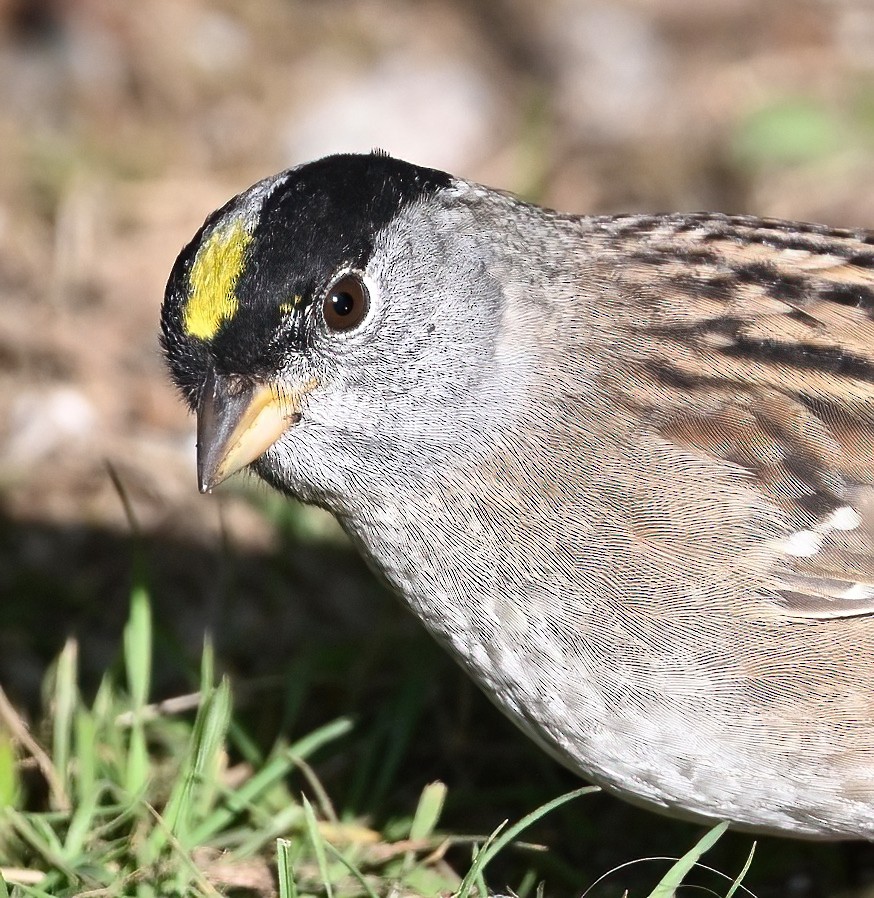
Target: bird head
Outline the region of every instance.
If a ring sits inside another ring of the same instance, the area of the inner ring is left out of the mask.
[[[199,487],[205,492],[246,466],[289,494],[330,507],[354,489],[367,489],[369,476],[386,486],[415,457],[417,467],[456,444],[460,420],[484,414],[480,386],[488,377],[501,315],[501,288],[489,272],[489,235],[475,225],[477,190],[450,175],[377,154],[330,156],[260,181],[212,214],[179,256],[167,284],[161,319],[163,347],[172,377],[197,417]]]

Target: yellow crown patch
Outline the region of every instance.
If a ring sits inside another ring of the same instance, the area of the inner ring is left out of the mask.
[[[189,276],[190,294],[183,313],[183,326],[187,335],[206,340],[211,339],[224,321],[232,319],[237,311],[239,303],[235,290],[243,266],[245,251],[252,238],[242,218],[237,218],[213,231],[198,252]]]

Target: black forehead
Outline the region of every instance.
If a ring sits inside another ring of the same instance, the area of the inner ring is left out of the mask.
[[[291,171],[263,205],[253,247],[266,272],[290,267],[316,280],[331,273],[339,261],[365,263],[372,249],[374,238],[405,206],[423,199],[449,184],[451,177],[442,172],[413,165],[382,154],[330,156]]]
[[[214,355],[231,367],[243,368],[259,363],[268,368],[275,363],[269,346],[282,322],[283,310],[298,297],[296,308],[300,314],[340,266],[364,268],[369,260],[377,235],[406,206],[421,201],[452,182],[446,173],[401,161],[380,153],[364,155],[347,154],[331,156],[278,175],[279,184],[264,201],[236,290],[240,311],[222,326],[211,343]]]

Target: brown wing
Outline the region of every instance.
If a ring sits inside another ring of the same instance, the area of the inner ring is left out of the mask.
[[[837,231],[814,225],[736,217],[696,215],[605,219],[602,223],[618,251],[630,261],[619,276],[642,312],[628,323],[640,348],[638,378],[629,399],[638,412],[654,416],[662,435],[676,443],[747,468],[771,502],[782,509],[790,530],[779,546],[784,558],[778,585],[786,613],[807,618],[874,615],[874,234],[863,231]]]

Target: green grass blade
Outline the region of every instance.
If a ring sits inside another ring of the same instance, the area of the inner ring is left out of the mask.
[[[148,749],[145,731],[141,721],[136,720],[130,728],[127,751],[124,757],[124,786],[130,796],[135,797],[143,794],[148,783],[149,775],[149,760]]]
[[[232,708],[230,682],[224,677],[218,687],[212,690],[199,741],[199,749],[195,755],[194,774],[198,786],[192,809],[196,821],[204,820],[214,804],[220,787],[219,779],[224,760],[224,752]]]
[[[443,809],[447,793],[447,788],[444,783],[438,781],[427,785],[422,791],[410,829],[409,836],[411,840],[421,840],[430,837],[433,833],[436,827]]]
[[[266,844],[284,834],[300,828],[304,813],[302,807],[295,803],[291,803],[280,810],[264,822],[260,823],[248,838],[240,843],[234,850],[235,857],[249,857],[259,853]]]
[[[136,585],[131,594],[129,618],[124,630],[123,640],[124,658],[128,687],[134,712],[140,712],[149,699],[152,656],[152,619],[150,603],[147,591],[140,585]]]
[[[76,808],[71,817],[64,842],[64,854],[70,862],[75,864],[77,858],[81,855],[90,836],[97,827],[97,817],[102,796],[100,790],[95,787],[92,791]]]
[[[190,849],[204,842],[199,833],[204,827],[203,817],[217,789],[217,779],[230,717],[231,707],[229,683],[226,679],[206,696],[196,715],[190,750],[165,809],[164,816],[168,832],[184,847]],[[152,833],[152,850],[156,853],[166,841],[167,833],[157,829]]]
[[[284,839],[277,839],[277,866],[279,898],[297,898],[297,890],[293,872],[291,854],[291,843]]]
[[[485,898],[490,895],[485,879],[484,873],[485,863],[477,868],[477,873],[474,880],[476,885],[477,893],[480,898]]]
[[[48,868],[61,871],[69,878],[75,880],[77,875],[66,859],[63,846],[49,825],[36,815],[26,815],[7,807],[3,813],[21,839],[29,845],[42,859]]]
[[[77,710],[74,720],[73,733],[76,764],[75,793],[79,804],[87,801],[89,796],[93,794],[97,786],[99,764],[97,754],[97,743],[98,737],[95,716],[81,705]]]
[[[126,756],[124,760],[124,786],[131,796],[141,795],[145,791],[149,777],[149,762],[147,742],[142,716],[142,712],[148,700],[150,689],[152,654],[152,620],[149,595],[142,585],[137,584],[131,592],[129,618],[124,630],[123,639],[124,661],[133,717],[133,723],[130,729]]]
[[[102,677],[93,702],[91,710],[97,724],[104,725],[114,725],[115,707],[115,691],[111,675],[107,673]]]
[[[326,744],[345,735],[352,729],[353,723],[347,717],[338,719],[314,731],[290,746],[274,757],[259,771],[235,791],[225,797],[225,807],[218,809],[194,831],[192,837],[197,844],[203,844],[217,832],[224,828],[236,816],[247,809],[256,798],[287,775],[296,766],[298,759],[307,757]]]
[[[379,898],[379,897],[367,880],[362,872],[348,859],[343,855],[341,851],[329,842],[322,841],[324,846],[346,869],[352,876],[362,887],[369,898]]]
[[[513,891],[517,898],[527,898],[537,886],[538,877],[534,870],[528,869],[524,875],[518,887]]]
[[[443,809],[447,793],[447,787],[441,782],[435,782],[426,786],[421,793],[409,831],[409,839],[415,842],[429,838],[434,832]],[[415,851],[411,850],[406,853],[402,867],[403,876],[407,878],[414,868],[416,857]]]
[[[474,883],[481,880],[481,873],[493,857],[528,827],[553,810],[574,799],[600,791],[597,786],[588,786],[566,793],[541,806],[498,835],[497,831],[477,854],[457,893],[457,898],[468,898]]]
[[[5,730],[0,730],[0,807],[18,807],[22,793],[16,751],[12,741],[7,735]]]
[[[54,687],[52,705],[52,744],[53,764],[66,796],[70,796],[70,757],[74,716],[78,702],[77,675],[77,661],[78,649],[76,640],[71,638],[67,640],[57,660],[54,676]]]
[[[13,898],[18,898],[19,894],[26,896],[29,898],[57,898],[57,895],[43,890],[33,886],[25,886],[21,885],[16,887],[19,891],[13,892]]]
[[[255,769],[260,768],[264,763],[264,753],[256,741],[243,727],[237,720],[232,720],[229,729],[228,737],[231,744],[245,762],[249,763]]]
[[[741,886],[750,868],[756,851],[757,843],[753,842],[749,855],[743,867],[726,894],[725,898],[732,898]]]
[[[647,898],[673,898],[677,889],[682,883],[685,877],[698,862],[701,856],[713,846],[728,828],[728,822],[722,822],[711,829],[684,855],[675,862]]]
[[[201,657],[200,672],[200,689],[201,695],[209,695],[216,685],[215,672],[215,656],[213,642],[207,634],[204,639]]]
[[[354,723],[350,717],[339,717],[333,721],[318,728],[295,742],[282,753],[293,760],[300,758],[306,759],[327,744],[347,734],[352,730]]]
[[[305,796],[301,796],[305,815],[306,831],[314,852],[326,894],[327,898],[333,898],[333,890],[329,875],[324,840],[321,834],[311,805]]]

